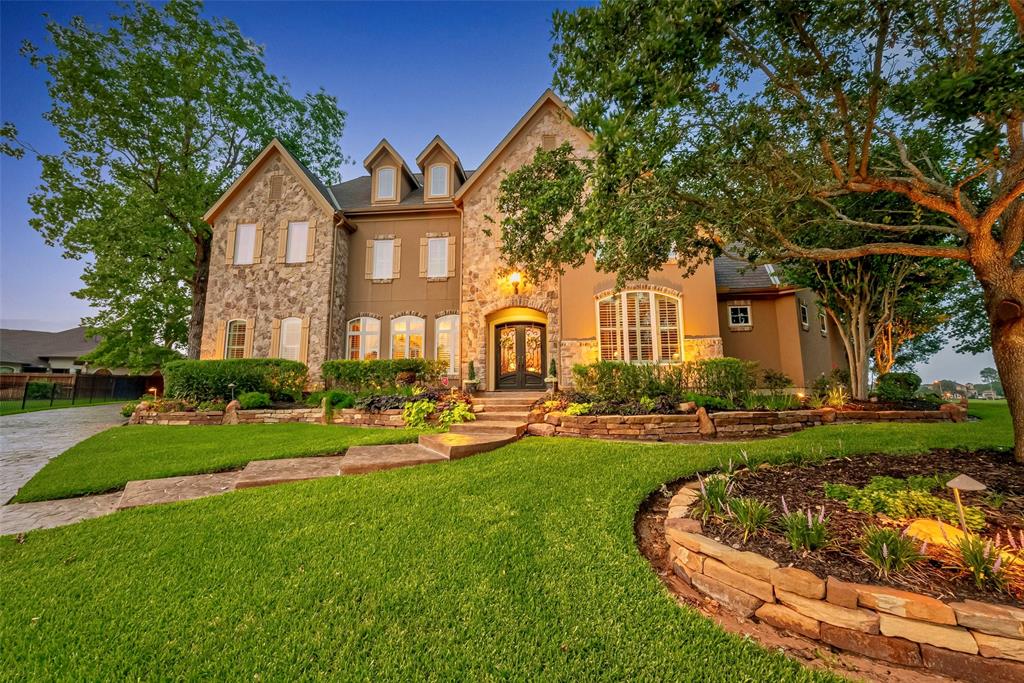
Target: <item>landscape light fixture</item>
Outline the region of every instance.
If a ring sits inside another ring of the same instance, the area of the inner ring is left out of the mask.
[[[233,401],[235,397],[234,394],[234,390],[236,386],[237,385],[233,382],[228,384],[228,386],[231,392],[231,400]]]
[[[947,487],[953,490],[955,501],[957,508],[962,529],[965,534],[969,534],[965,519],[965,516],[961,499],[960,491],[981,491],[986,489],[986,486],[980,482],[966,475],[962,474],[945,483]]]

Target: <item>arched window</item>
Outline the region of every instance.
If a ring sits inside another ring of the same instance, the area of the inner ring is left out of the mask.
[[[422,317],[409,315],[396,318],[391,321],[391,359],[412,358],[422,358],[425,323]]]
[[[374,360],[379,358],[380,344],[380,332],[381,324],[379,320],[369,317],[362,317],[349,320],[347,333],[348,339],[348,358],[352,360]]]
[[[597,301],[597,322],[600,356],[602,360],[634,362],[678,362],[682,360],[681,301],[675,296],[648,291],[625,291]]]
[[[447,375],[457,375],[459,371],[459,316],[453,314],[437,318],[435,322],[435,358],[439,361],[447,361]]]
[[[448,195],[448,164],[435,164],[429,168],[429,197],[444,197]]]
[[[279,335],[279,354],[282,359],[296,360],[300,360],[300,353],[302,321],[299,317],[290,317],[281,320]]]
[[[245,320],[233,320],[228,322],[226,327],[224,359],[244,358],[245,354],[245,346],[247,331],[247,324]]]

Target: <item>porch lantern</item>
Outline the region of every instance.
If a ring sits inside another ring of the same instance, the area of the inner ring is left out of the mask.
[[[518,271],[514,271],[508,275],[508,280],[510,284],[512,284],[514,290],[514,294],[517,295],[519,294],[519,287],[522,281],[522,274]]]

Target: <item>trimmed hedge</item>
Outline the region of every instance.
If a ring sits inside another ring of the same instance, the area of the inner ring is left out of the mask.
[[[589,365],[577,365],[573,367],[573,375],[576,389],[600,401],[620,402],[626,397],[657,399],[663,397],[677,403],[689,394],[717,397],[732,403],[742,402],[757,385],[757,363],[733,358],[712,358],[686,362],[668,366],[605,361]]]
[[[401,385],[407,385],[419,382],[435,382],[444,370],[446,363],[419,358],[388,360],[333,360],[325,362],[321,369],[322,376],[329,387],[357,393],[368,390],[376,391],[393,389]]]
[[[196,402],[231,398],[232,390],[228,385],[233,383],[235,397],[247,392],[265,392],[274,400],[299,398],[307,382],[308,370],[305,364],[292,360],[246,358],[222,360],[179,360],[166,364],[163,369],[166,396]]]
[[[27,400],[48,400],[55,395],[55,383],[44,381],[32,381],[27,383],[26,396]]]

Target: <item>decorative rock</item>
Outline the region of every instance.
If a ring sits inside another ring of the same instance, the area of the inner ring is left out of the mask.
[[[714,423],[708,415],[704,407],[699,407],[696,412],[699,424],[699,435],[706,437],[714,437],[717,433],[716,427]]]
[[[715,558],[737,571],[751,577],[769,582],[771,570],[777,567],[777,563],[756,553],[745,551],[739,551],[699,534],[689,533],[672,528],[666,530],[669,538],[694,551]]]
[[[527,425],[527,433],[534,436],[553,436],[555,432],[556,428],[554,425],[543,422],[534,422]]]
[[[774,593],[772,585],[768,582],[756,579],[732,569],[716,559],[709,558],[704,561],[702,572],[732,587],[754,596],[766,602],[774,602]]]
[[[545,422],[552,425],[557,426],[561,425],[561,418],[563,413],[556,411],[548,413],[545,417]]]
[[[922,661],[919,644],[900,638],[892,638],[880,635],[873,635],[832,625],[827,623],[821,623],[820,638],[825,643],[844,650],[906,666],[921,666]]]
[[[857,584],[858,601],[860,606],[903,617],[931,622],[938,624],[956,625],[957,621],[953,609],[937,599],[915,593],[877,586]]]
[[[762,621],[774,627],[808,637],[817,640],[820,636],[820,622],[805,616],[783,605],[766,603],[755,612],[755,616]]]
[[[979,646],[968,630],[958,627],[946,626],[908,619],[883,613],[878,615],[879,619],[879,629],[883,635],[899,637],[919,643],[924,643],[969,654],[976,654]]]
[[[544,422],[545,418],[545,412],[541,409],[533,409],[528,413],[528,417],[527,419],[528,423],[535,423]]]
[[[828,576],[826,583],[826,597],[827,601],[833,604],[850,609],[856,609],[858,606],[858,601],[859,597],[856,588],[856,584],[843,581],[833,576]]]
[[[827,424],[836,422],[836,410],[832,408],[822,408],[820,411],[820,416],[821,422]]]
[[[678,404],[677,408],[679,412],[685,414],[692,413],[697,410],[697,406],[695,402],[690,401]]]
[[[979,647],[980,654],[985,657],[1001,658],[1024,662],[1024,640],[996,636],[975,632],[973,635]]]
[[[922,659],[925,666],[950,677],[974,683],[1008,683],[1015,680],[1024,680],[1024,665],[1006,660],[987,658],[956,652],[922,643],[921,648]]]
[[[1007,606],[993,605],[972,600],[968,600],[963,602],[953,603],[949,605],[954,611],[959,625],[978,631],[989,634],[1012,638],[1024,639],[1024,610]]]
[[[703,569],[705,561],[704,557],[683,547],[677,547],[674,551],[674,561],[683,566],[690,574],[697,573],[703,573]]]
[[[872,634],[877,634],[879,630],[879,615],[868,610],[860,609],[850,609],[842,607],[823,601],[811,599],[780,589],[775,591],[778,600],[803,615],[819,621],[846,628]]]
[[[949,418],[954,422],[963,422],[966,418],[966,411],[962,406],[955,404],[948,403],[940,405],[939,410],[944,413],[948,414]]]
[[[826,592],[825,581],[810,572],[792,567],[778,567],[770,571],[770,582],[776,587],[804,597],[815,599],[824,599]]]
[[[742,617],[747,618],[751,617],[754,613],[763,603],[760,599],[738,590],[704,574],[693,574],[690,578],[694,586],[699,590],[718,601],[730,611]]]
[[[683,488],[671,499],[669,505],[670,507],[683,506],[689,506],[698,499],[699,495],[696,490],[692,489]]]

